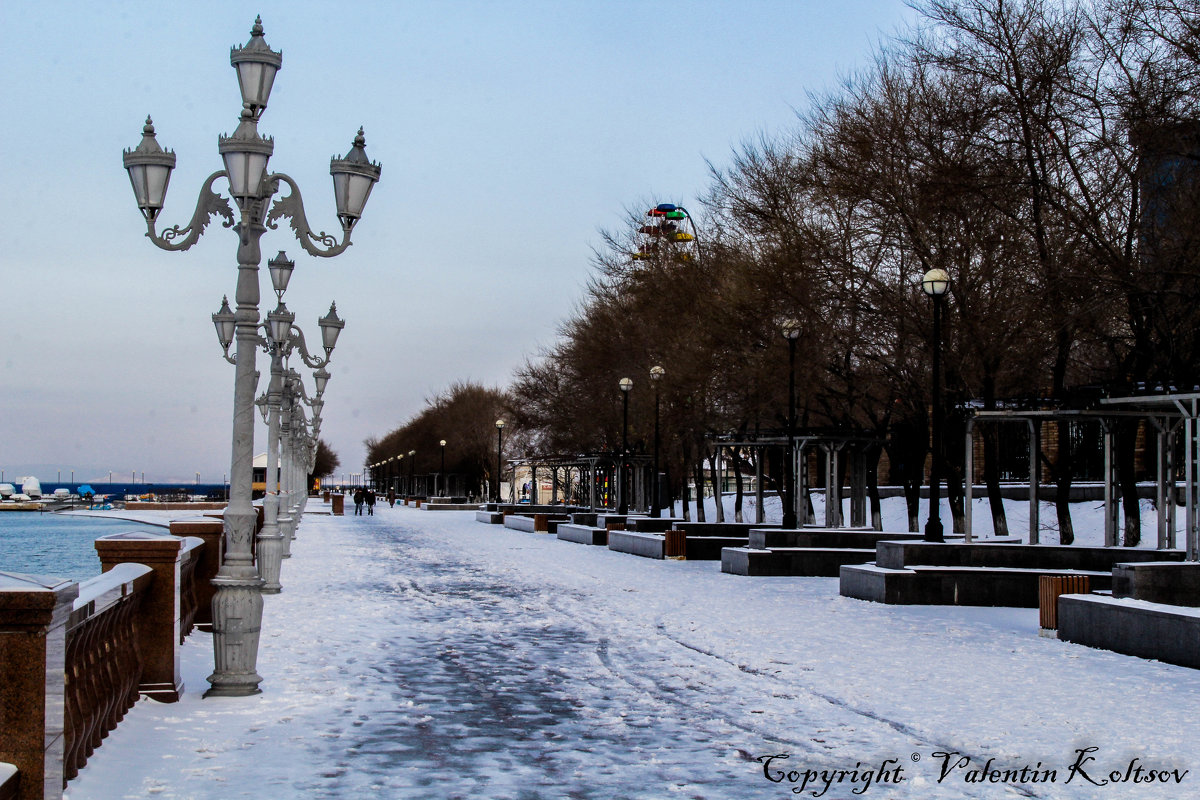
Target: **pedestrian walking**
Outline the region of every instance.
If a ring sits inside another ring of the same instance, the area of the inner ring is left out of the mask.
[[[387,499],[389,503],[389,507],[395,508],[394,507],[396,497],[394,489],[389,489],[387,493]]]
[[[361,515],[364,499],[364,493],[362,487],[357,487],[354,491],[353,496],[353,500],[355,508],[355,515]]]
[[[376,494],[373,489],[368,488],[365,493],[365,502],[368,510],[367,515],[373,515],[373,511],[376,501]]]

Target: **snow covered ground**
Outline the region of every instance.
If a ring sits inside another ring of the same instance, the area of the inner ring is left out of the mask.
[[[885,606],[840,597],[831,578],[749,578],[722,574],[717,563],[655,561],[475,522],[472,512],[431,512],[383,505],[373,517],[306,515],[282,575],[284,594],[267,598],[259,666],[264,692],[256,697],[200,699],[212,666],[211,637],[195,633],[182,649],[186,696],[176,705],[141,700],[67,789],[68,800],[132,798],[386,798],[526,800],[653,798],[915,797],[1200,798],[1200,764],[1194,749],[1200,730],[1200,672],[1038,637],[1037,610]],[[987,761],[1024,782],[971,782]],[[1090,783],[1146,775],[1166,769],[1166,783]]]

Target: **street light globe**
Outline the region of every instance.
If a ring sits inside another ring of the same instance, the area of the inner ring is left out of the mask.
[[[948,291],[950,280],[949,274],[945,270],[938,268],[927,271],[921,280],[921,286],[924,293],[931,297],[938,297],[943,295]]]
[[[440,445],[441,447],[445,447],[447,443],[448,442],[444,439],[440,440]]]
[[[799,338],[801,332],[802,324],[800,320],[796,318],[787,318],[779,322],[780,332],[785,339],[791,340],[795,340]]]
[[[651,380],[656,382],[662,378],[665,373],[664,367],[657,365],[651,368],[650,373]]]
[[[618,384],[621,391],[625,392],[629,392],[632,388],[633,382],[630,378],[627,377],[620,379],[619,384]]]
[[[498,429],[504,429],[506,422],[502,419],[497,419],[494,426]]]

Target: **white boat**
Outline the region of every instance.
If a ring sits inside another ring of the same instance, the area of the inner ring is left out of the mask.
[[[40,481],[35,477],[29,476],[20,479],[22,484],[21,489],[21,493],[27,495],[33,499],[39,499],[42,495],[42,491]]]
[[[71,494],[69,489],[59,487],[61,488],[56,488],[52,494],[52,498],[56,500],[63,501],[71,499]]]
[[[15,492],[15,487],[10,483],[0,483],[0,498],[7,499],[11,498]]]

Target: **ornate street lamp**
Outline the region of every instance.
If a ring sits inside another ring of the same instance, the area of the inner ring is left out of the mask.
[[[506,423],[503,419],[497,419],[495,425],[497,432],[497,467],[495,485],[495,502],[500,504],[501,500],[500,486],[502,469],[502,433]]]
[[[934,542],[944,542],[943,528],[940,518],[940,491],[943,455],[942,436],[942,412],[940,361],[941,337],[941,307],[949,287],[950,279],[948,273],[941,269],[931,269],[922,277],[921,288],[932,300],[933,309],[932,372],[932,396],[931,445],[932,451],[929,494],[929,514],[924,534],[924,540]]]
[[[652,498],[651,517],[661,517],[661,512],[659,491],[660,489],[659,468],[660,446],[660,404],[659,383],[665,372],[664,367],[655,365],[650,371],[650,376],[655,392],[654,440],[653,463]]]
[[[787,434],[784,469],[784,503],[782,527],[786,529],[797,529],[795,462],[795,419],[796,415],[795,402],[795,354],[797,341],[801,332],[801,322],[793,317],[780,321],[780,332],[788,343],[789,365]]]
[[[268,227],[275,228],[280,218],[287,216],[302,247],[314,256],[331,257],[350,246],[350,233],[382,168],[366,159],[361,131],[345,159],[331,159],[337,211],[343,230],[342,242],[323,232],[315,235],[308,224],[297,184],[287,174],[266,172],[274,141],[261,137],[256,129],[283,58],[265,43],[261,19],[256,19],[248,44],[231,50],[230,63],[237,71],[243,106],[239,124],[233,135],[218,137],[218,149],[225,166],[204,180],[193,216],[187,226],[155,230],[176,157],[159,147],[152,122],[148,117],[139,146],[122,154],[138,206],[147,222],[147,236],[161,249],[178,252],[193,247],[215,214],[238,234],[238,277],[234,318],[236,354],[230,502],[225,513],[225,556],[214,582],[213,621],[215,667],[207,694],[240,696],[260,692],[256,664],[261,623],[263,582],[253,561],[250,545],[257,515],[251,503],[255,390],[255,352],[258,346],[260,240]],[[240,214],[237,221],[228,201],[212,188],[223,177]],[[213,319],[224,347],[228,309],[226,303]],[[289,195],[275,198],[281,183],[289,185]]]
[[[278,465],[280,480],[269,479],[264,500],[264,524],[257,537],[257,557],[265,593],[277,593],[282,589],[278,581],[280,559],[290,557],[290,542],[294,538],[302,505],[307,499],[307,485],[301,493],[298,488],[307,481],[299,475],[298,467],[310,459],[290,437],[305,434],[284,417],[284,408],[293,409],[299,401],[307,403],[314,410],[313,439],[319,436],[320,416],[324,403],[321,397],[329,376],[325,368],[331,359],[332,347],[327,348],[323,359],[309,355],[301,328],[294,325],[295,317],[281,300],[276,309],[268,314],[264,328],[268,338],[260,342],[271,357],[271,374],[267,393],[259,398],[268,427],[268,470]],[[315,399],[307,399],[299,374],[286,368],[286,361],[297,352],[306,365],[325,374]],[[274,289],[281,298],[294,265],[282,251],[269,263]]]
[[[414,467],[416,450],[411,450],[408,452],[409,462],[409,473],[408,477],[409,489],[409,493],[415,495]]]
[[[623,417],[621,463],[621,472],[618,487],[620,495],[617,513],[623,515],[628,513],[627,483],[629,466],[628,461],[628,414],[629,396],[633,383],[630,378],[626,377],[619,380],[618,384],[623,400]]]

